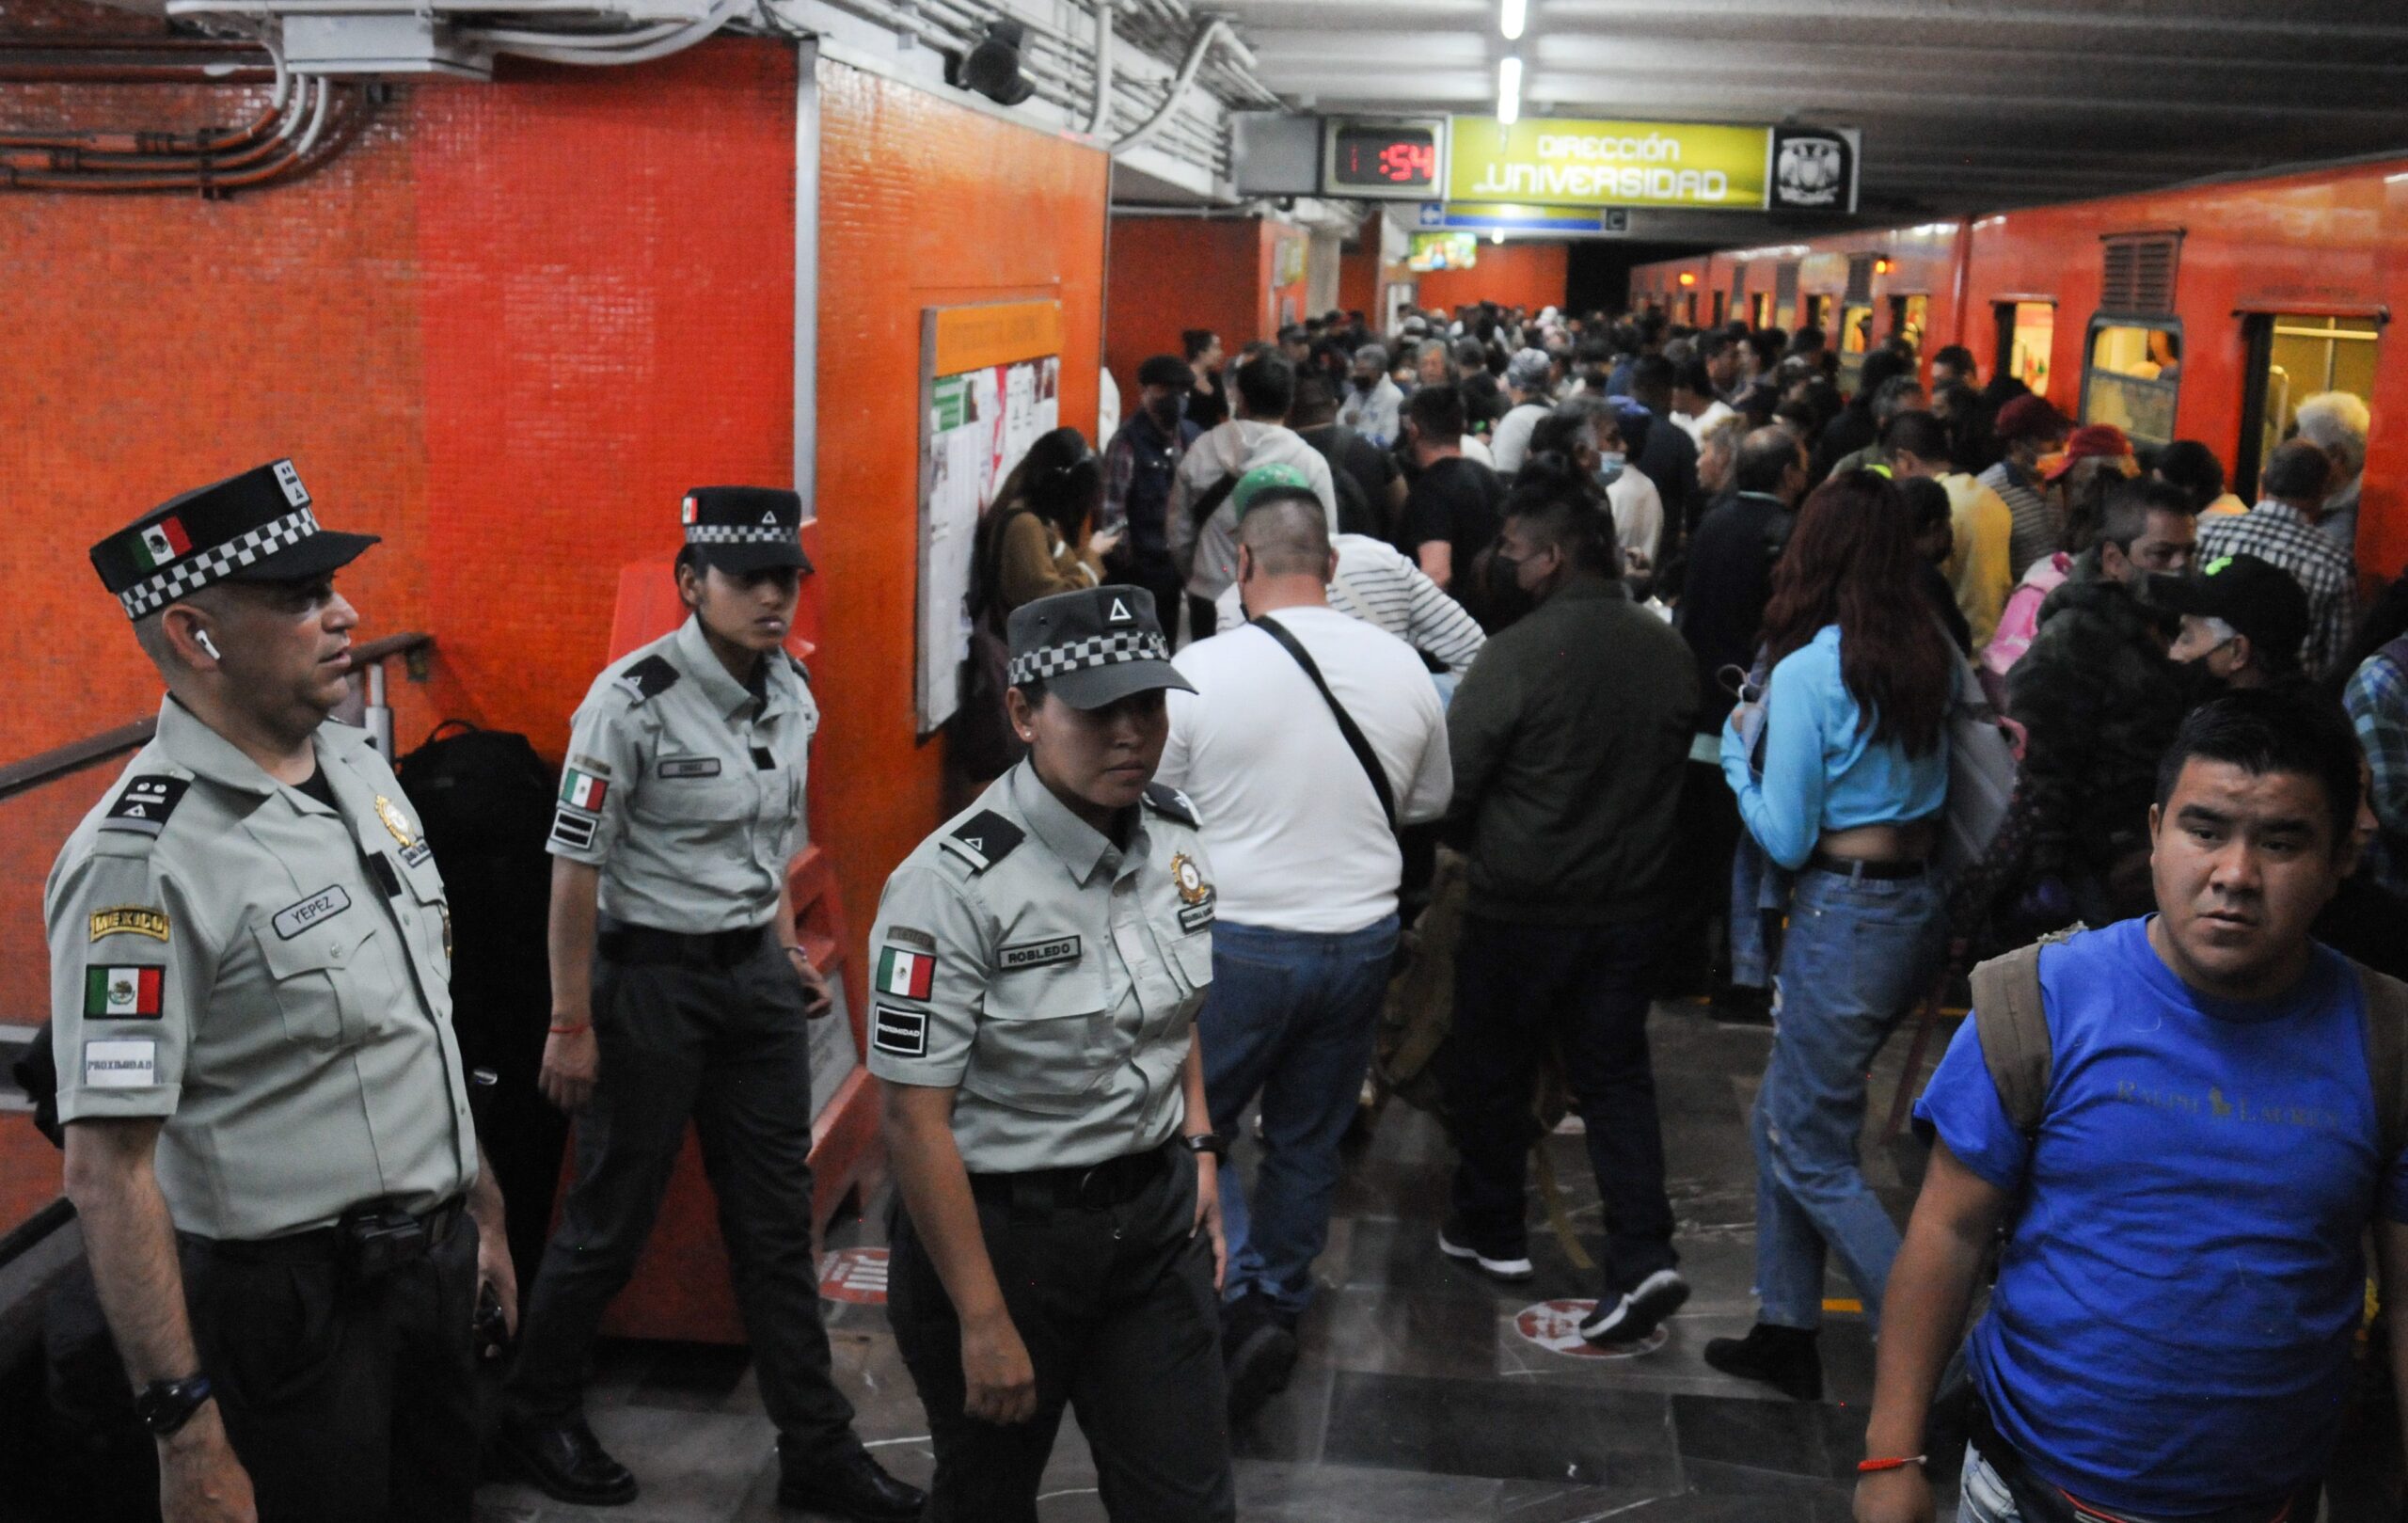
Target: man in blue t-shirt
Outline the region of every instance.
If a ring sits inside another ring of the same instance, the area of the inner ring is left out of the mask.
[[[2363,1307],[2362,1234],[2376,1225],[2385,1303],[2408,1304],[2408,1173],[2384,1153],[2363,1028],[2363,986],[2352,963],[2310,939],[2308,928],[2351,868],[2359,787],[2356,746],[2340,715],[2294,698],[2255,691],[2216,700],[2191,714],[2163,762],[2149,819],[2157,916],[2121,922],[2043,949],[2038,965],[2053,1063],[2039,1124],[2027,1134],[2009,1118],[1970,1019],[1959,1030],[1915,1113],[1939,1144],[1889,1284],[1858,1523],[1928,1523],[1934,1509],[1922,1464],[1926,1413],[1998,1228],[2009,1226],[1992,1300],[1967,1350],[1981,1405],[1963,1473],[1965,1523],[2041,1523],[2081,1517],[2305,1523],[2332,1452]],[[2393,1318],[2393,1369],[2408,1372],[2408,1318]]]

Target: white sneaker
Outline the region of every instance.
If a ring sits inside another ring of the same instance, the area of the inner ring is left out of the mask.
[[[1438,1245],[1441,1253],[1452,1259],[1475,1263],[1480,1270],[1493,1278],[1509,1283],[1526,1281],[1533,1277],[1534,1268],[1529,1258],[1497,1259],[1482,1255],[1475,1248],[1459,1244],[1450,1236],[1448,1229],[1442,1227],[1438,1234]]]
[[[1649,1276],[1627,1294],[1599,1301],[1592,1315],[1582,1323],[1579,1330],[1585,1341],[1601,1344],[1628,1344],[1642,1341],[1686,1303],[1691,1290],[1676,1270],[1665,1269]]]

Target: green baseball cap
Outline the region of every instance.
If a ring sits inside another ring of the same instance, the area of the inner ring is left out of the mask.
[[[1242,520],[1254,504],[1268,492],[1286,496],[1299,495],[1320,501],[1309,479],[1297,466],[1282,463],[1274,463],[1258,467],[1246,472],[1232,489],[1230,496],[1235,516]]]

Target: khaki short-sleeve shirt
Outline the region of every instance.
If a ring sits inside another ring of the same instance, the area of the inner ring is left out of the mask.
[[[1167,786],[1149,789],[1124,849],[1070,813],[1022,762],[911,854],[887,881],[871,936],[870,1071],[885,1081],[959,1089],[952,1127],[967,1169],[977,1174],[1092,1165],[1162,1145],[1185,1115],[1181,1078],[1196,1013],[1211,982],[1214,888],[1190,804]]]
[[[809,744],[820,719],[800,664],[781,651],[762,661],[757,688],[737,681],[714,653],[691,616],[678,630],[630,654],[600,674],[576,713],[548,851],[601,869],[598,909],[614,921],[683,933],[708,933],[761,926],[772,919],[788,864],[806,843],[805,797]]]
[[[163,706],[156,736],[66,842],[45,888],[60,1118],[69,1122],[116,1117],[164,1118],[156,1173],[178,1229],[215,1239],[260,1239],[330,1224],[351,1206],[384,1198],[421,1212],[461,1194],[477,1179],[477,1146],[451,1015],[449,912],[442,880],[398,781],[361,730],[328,722],[314,737],[319,769],[336,806],[277,782],[172,699]]]

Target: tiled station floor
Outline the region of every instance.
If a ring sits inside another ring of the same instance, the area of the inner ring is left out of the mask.
[[[1753,1168],[1744,1122],[1770,1041],[1766,1028],[1716,1023],[1699,1005],[1659,1006],[1652,1027],[1679,1244],[1695,1294],[1652,1353],[1603,1359],[1552,1348],[1545,1302],[1594,1296],[1532,1204],[1534,1284],[1500,1288],[1441,1258],[1434,1247],[1451,1155],[1436,1124],[1400,1103],[1352,1150],[1293,1382],[1237,1432],[1239,1516],[1252,1523],[1419,1523],[1459,1519],[1548,1523],[1844,1523],[1872,1384],[1872,1344],[1861,1317],[1836,1309],[1823,1337],[1828,1388],[1821,1404],[1798,1404],[1707,1369],[1703,1342],[1750,1325]],[[589,1405],[597,1433],[641,1477],[644,1493],[627,1508],[589,1511],[557,1505],[523,1484],[491,1484],[481,1495],[480,1523],[615,1518],[625,1523],[716,1523],[780,1518],[772,1436],[741,1351],[616,1343],[604,1349]],[[860,1432],[894,1470],[924,1482],[932,1465],[920,1408],[878,1305],[831,1306],[838,1374],[861,1411]],[[1067,1419],[1039,1508],[1046,1523],[1103,1519],[1085,1444]],[[1564,1134],[1547,1142],[1576,1236],[1594,1251],[1599,1208],[1579,1136]],[[1867,1139],[1867,1174],[1901,1221],[1920,1174],[1922,1150],[1909,1139],[1883,1147]],[[2390,1523],[2363,1475],[2338,1488],[2330,1523]],[[1871,1127],[1879,1128],[1909,1043],[1903,1028],[1877,1064]],[[834,1245],[874,1245],[880,1238],[876,1214],[837,1232]],[[2392,1468],[2389,1445],[2352,1464],[2354,1471]],[[1836,1279],[1827,1293],[1844,1308],[1853,1292]],[[1945,1046],[1942,1027],[1923,1066]]]

